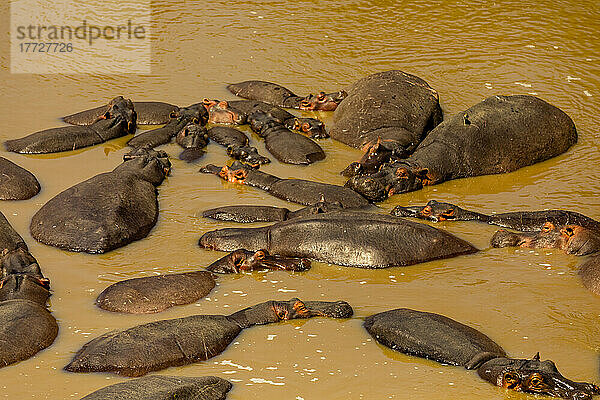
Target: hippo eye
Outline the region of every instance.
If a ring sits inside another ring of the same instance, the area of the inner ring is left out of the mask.
[[[324,92],[320,92],[317,98],[320,102],[321,101],[325,99],[325,94]]]
[[[304,132],[308,132],[310,129],[310,125],[309,123],[306,123],[302,124],[302,129]]]
[[[549,231],[553,230],[554,226],[551,222],[547,222],[543,225],[542,230],[542,232],[551,232]]]
[[[545,389],[547,385],[546,384],[544,380],[542,375],[535,373],[529,378],[528,382],[528,386],[532,389],[537,390],[541,390]]]
[[[174,111],[170,113],[170,118],[176,118],[178,117],[178,113]]]
[[[567,236],[572,237],[574,235],[574,231],[573,228],[567,227],[569,228],[565,228],[564,231],[565,232]]]
[[[265,252],[261,250],[260,250],[255,253],[255,257],[260,260],[263,260],[265,257]]]

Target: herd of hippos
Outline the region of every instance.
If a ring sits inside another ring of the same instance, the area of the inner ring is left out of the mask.
[[[296,211],[270,206],[233,205],[204,211],[204,217],[237,222],[273,222],[265,227],[221,229],[204,233],[198,242],[201,247],[231,252],[202,271],[129,279],[109,286],[98,297],[96,304],[107,311],[127,313],[156,313],[176,305],[190,304],[207,295],[215,285],[214,273],[234,273],[256,269],[308,270],[311,260],[358,268],[380,268],[403,266],[478,252],[477,248],[447,232],[404,217],[437,221],[476,221],[501,226],[490,241],[493,247],[555,248],[587,258],[578,271],[585,287],[600,295],[600,223],[579,213],[561,210],[515,212],[485,215],[433,200],[419,207],[395,207],[389,216],[373,212],[373,204],[393,194],[412,191],[452,179],[509,172],[554,157],[568,150],[578,140],[575,125],[567,113],[531,95],[493,96],[443,121],[437,93],[421,78],[399,71],[388,71],[364,77],[344,91],[302,97],[275,83],[248,81],[227,86],[232,93],[247,100],[227,101],[207,100],[184,108],[160,102],[134,102],[118,96],[104,106],[63,117],[67,125],[4,142],[7,151],[30,154],[70,151],[135,133],[137,124],[159,124],[165,126],[136,135],[127,144],[133,148],[114,170],[94,176],[54,196],[33,217],[29,229],[37,241],[69,251],[103,253],[148,236],[158,217],[157,189],[171,169],[168,154],[153,149],[174,139],[184,149],[178,157],[190,163],[200,158],[209,140],[221,144],[235,161],[231,166],[208,165],[199,170],[229,181],[256,187],[276,197],[306,206]],[[83,346],[64,369],[71,372],[111,372],[131,377],[209,359],[223,352],[242,330],[255,325],[309,317],[349,318],[354,312],[347,302],[302,301],[296,298],[286,301],[269,301],[226,315],[200,315],[153,322],[99,336]],[[598,385],[565,379],[550,360],[510,358],[500,346],[481,332],[441,315],[401,308],[368,316],[363,327],[381,344],[403,353],[476,370],[479,376],[492,384],[519,391],[571,399],[587,399],[600,393]],[[0,212],[1,283],[0,292],[0,367],[26,359],[52,344],[58,332],[58,323],[46,308],[51,286],[22,239]],[[345,187],[300,179],[284,179],[260,171],[259,166],[271,161],[249,145],[249,137],[230,125],[250,124],[252,131],[265,140],[266,150],[280,162],[307,165],[327,157],[314,139],[329,137],[365,151],[363,157],[341,172],[349,178]],[[103,388],[84,399],[224,399],[232,385],[222,378],[147,376]],[[28,199],[38,193],[40,186],[33,174],[0,156],[0,200]],[[282,108],[333,111],[333,125],[328,132],[318,119],[297,117]]]

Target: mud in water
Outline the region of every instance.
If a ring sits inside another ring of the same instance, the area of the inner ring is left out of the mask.
[[[553,250],[490,249],[489,241],[495,227],[467,222],[438,224],[483,250],[477,254],[408,267],[371,271],[315,263],[312,270],[301,273],[270,272],[218,277],[218,286],[202,301],[154,315],[115,315],[94,307],[94,299],[109,284],[127,278],[202,269],[224,254],[198,248],[196,242],[205,231],[235,225],[201,218],[202,210],[228,204],[261,204],[297,208],[256,189],[225,183],[212,176],[198,173],[199,165],[228,162],[223,148],[211,143],[199,164],[191,165],[173,158],[172,174],[159,188],[160,218],[148,238],[102,256],[69,253],[35,242],[27,229],[33,214],[56,193],[120,163],[128,137],[79,151],[43,156],[24,156],[0,151],[3,156],[34,172],[43,188],[32,200],[0,203],[0,209],[26,241],[52,285],[51,309],[61,328],[55,344],[31,359],[0,370],[0,399],[75,399],[100,388],[126,379],[106,374],[74,374],[61,371],[82,344],[103,333],[150,321],[194,314],[226,314],[268,299],[346,300],[355,308],[355,317],[344,321],[316,319],[256,327],[244,331],[226,351],[207,362],[165,370],[161,374],[190,376],[217,375],[235,383],[229,399],[485,399],[527,398],[489,385],[468,371],[398,354],[375,343],[361,326],[364,316],[401,306],[440,313],[481,330],[515,357],[531,357],[539,350],[542,358],[553,358],[562,374],[572,379],[599,383],[598,356],[600,345],[600,300],[582,286],[575,271],[582,260]],[[462,111],[489,96],[533,93],[566,111],[576,123],[580,141],[563,156],[509,174],[452,181],[417,192],[394,196],[379,206],[386,213],[396,205],[415,205],[433,199],[456,203],[465,208],[488,213],[529,209],[564,208],[600,219],[600,94],[599,53],[600,5],[590,1],[527,2],[517,1],[490,3],[448,2],[241,1],[183,2],[171,1],[154,2],[152,75],[9,75],[8,36],[1,42],[0,141],[60,125],[59,117],[104,103],[116,95],[188,105],[207,98],[233,99],[224,84],[259,78],[283,84],[300,95],[321,90],[332,92],[374,72],[398,68],[423,78],[437,90],[446,116]],[[327,154],[327,160],[305,167],[283,165],[275,161],[261,168],[282,177],[308,178],[342,185],[344,178],[338,173],[361,152],[328,139],[319,141]],[[8,26],[8,3],[0,4],[2,26]],[[330,113],[304,113],[331,124]],[[162,147],[175,158],[181,150],[174,143]],[[253,135],[253,144],[266,156],[265,144]]]

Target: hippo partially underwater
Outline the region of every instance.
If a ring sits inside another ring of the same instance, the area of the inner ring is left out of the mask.
[[[540,394],[574,400],[589,399],[600,393],[600,388],[593,383],[574,382],[561,375],[552,360],[540,361],[539,353],[531,359],[516,359],[508,357],[501,347],[481,332],[442,315],[402,308],[371,315],[364,320],[364,328],[380,343],[399,352],[436,361],[445,364],[461,366],[467,369],[476,369],[481,378],[495,385],[526,393]]]
[[[58,334],[58,325],[55,319],[46,308],[46,303],[49,296],[49,280],[44,277],[36,260],[29,252],[27,246],[21,237],[12,227],[0,211],[0,344],[0,368],[30,358],[41,350],[51,345]]]
[[[132,104],[137,116],[137,124],[146,125],[160,125],[169,123],[172,113],[178,111],[180,107],[168,103],[151,101],[141,102],[132,102]],[[65,122],[74,125],[89,125],[93,123],[110,111],[110,104],[108,105],[100,106],[93,109],[83,111],[61,118]]]
[[[3,179],[0,179],[0,200],[23,200],[28,199],[36,195],[40,190],[40,185],[37,179],[32,173],[3,157],[0,157],[0,175]]]
[[[224,379],[212,376],[194,377],[186,377],[154,375],[130,380],[105,387],[83,397],[81,400],[197,400],[224,400],[232,387],[231,383]]]
[[[424,186],[437,184],[448,180],[490,174],[505,173],[552,158],[567,151],[577,140],[576,128],[570,117],[561,110],[536,97],[528,95],[492,96],[483,101],[443,122],[432,130],[409,157],[384,165],[377,173],[352,177],[346,185],[372,201],[381,201],[393,194],[408,192],[420,189]]]
[[[110,172],[99,174],[60,193],[50,200],[33,216],[30,226],[32,236],[40,242],[66,250],[93,253],[103,253],[145,237],[156,223],[158,214],[157,186],[162,183],[169,171],[170,164],[166,153],[142,148],[126,154],[123,163]]]
[[[238,249],[217,260],[207,267],[207,271],[197,271],[173,274],[158,275],[146,277],[123,280],[109,286],[97,297],[96,304],[101,308],[109,311],[127,313],[156,313],[176,305],[190,304],[207,295],[215,287],[215,280],[212,272],[220,274],[230,274],[261,269],[297,271],[304,271],[310,268],[310,261],[306,259],[270,255],[266,250],[250,251],[243,249]]]
[[[110,332],[92,340],[83,346],[75,355],[72,361],[64,369],[71,372],[112,372],[127,376],[140,376],[152,371],[157,371],[173,366],[180,366],[210,359],[224,351],[243,329],[256,325],[268,324],[287,320],[320,316],[335,318],[349,318],[354,312],[347,302],[303,301],[295,298],[288,301],[269,301],[241,310],[230,315],[196,315],[174,319],[157,321],[141,325],[119,332]]]
[[[302,257],[338,265],[366,268],[383,268],[395,266],[405,266],[437,259],[447,258],[476,252],[478,250],[467,242],[441,230],[425,225],[386,215],[357,211],[338,211],[322,214],[311,215],[280,222],[270,226],[255,228],[228,228],[207,232],[199,240],[199,246],[228,252],[242,247],[250,250],[265,249],[271,253],[283,256]]]
[[[92,124],[88,125],[66,126],[40,131],[19,139],[5,141],[6,150],[18,153],[37,154],[70,151],[98,144],[113,139],[135,133],[137,115],[130,100],[120,96],[115,98],[106,106],[104,114],[98,116]]]

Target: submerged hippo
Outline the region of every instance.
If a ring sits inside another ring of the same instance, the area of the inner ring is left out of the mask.
[[[206,269],[209,271],[198,271],[174,274],[161,275],[123,280],[107,287],[96,299],[96,306],[109,311],[128,313],[157,313],[176,305],[190,304],[207,295],[215,287],[215,281],[211,272],[226,274],[259,269],[302,271],[310,269],[310,261],[305,259],[275,256],[271,256],[266,250],[260,250],[253,252],[243,249],[238,249],[214,262]]]
[[[338,92],[328,94],[321,91],[318,95],[298,96],[285,87],[269,82],[254,80],[250,80],[242,82],[228,85],[227,89],[235,95],[247,99],[260,101],[280,107],[317,111],[334,111],[337,107],[346,97],[347,93],[342,90]]]
[[[85,396],[80,400],[194,400],[224,400],[233,385],[228,381],[214,376],[194,377],[161,376],[155,375],[130,380],[105,387]]]
[[[209,115],[208,123],[243,125],[247,122],[247,116],[245,113],[230,106],[228,102],[212,99],[205,99],[200,103],[198,103],[191,106],[202,105],[207,111]]]
[[[338,202],[327,202],[323,199],[313,205],[305,207],[295,211],[291,211],[286,208],[282,208],[270,206],[240,205],[234,206],[227,206],[210,209],[203,212],[203,217],[226,221],[232,221],[245,223],[256,222],[275,222],[324,213],[343,210],[343,206]]]
[[[322,200],[333,203],[338,202],[345,208],[358,208],[368,206],[368,201],[360,195],[348,188],[340,186],[317,182],[300,179],[283,179],[248,167],[240,163],[234,162],[231,167],[219,167],[212,165],[208,165],[200,170],[201,172],[214,174],[229,182],[234,183],[244,184],[264,190],[275,197],[289,201],[305,205],[312,205]]]
[[[270,226],[255,228],[228,228],[207,232],[199,240],[199,246],[227,252],[239,248],[245,248],[250,250],[265,249],[274,254],[293,257],[303,257],[337,265],[365,268],[383,268],[395,266],[405,266],[437,259],[448,258],[460,255],[473,253],[477,251],[471,244],[450,234],[427,225],[413,222],[391,216],[357,211],[343,211],[314,215],[280,222]]]
[[[261,111],[257,111],[248,116],[251,128],[257,135],[264,139],[267,150],[278,160],[283,163],[307,165],[325,159],[325,154],[322,148],[315,142],[311,139],[293,132],[286,127],[282,122],[271,115]]]
[[[314,118],[298,117],[281,108],[261,101],[249,100],[238,100],[236,101],[227,101],[231,107],[244,113],[249,116],[258,111],[271,115],[285,125],[288,129],[298,131],[306,134],[315,139],[327,138],[330,136],[326,133],[324,122]]]
[[[375,174],[353,177],[345,184],[372,201],[380,201],[392,194],[412,191],[453,179],[509,172],[543,161],[563,153],[577,142],[577,134],[575,126],[570,117],[561,110],[536,97],[527,95],[493,96],[443,122],[431,131],[410,157],[387,165]]]
[[[206,124],[208,120],[208,113],[204,107],[200,106],[190,106],[171,112],[169,122],[164,126],[160,128],[143,132],[129,140],[127,144],[132,147],[136,148],[145,147],[153,148],[160,145],[169,143],[175,136],[189,124],[194,124],[202,126]]]
[[[182,366],[209,359],[221,353],[239,334],[244,329],[252,326],[273,323],[286,320],[319,316],[335,318],[349,318],[354,312],[348,303],[341,301],[335,302],[313,301],[308,303],[295,298],[288,301],[268,301],[242,310],[227,316],[223,315],[197,315],[181,318],[157,321],[141,325],[119,332],[110,332],[90,341],[79,350],[64,370],[72,372],[112,372],[127,376],[140,376],[152,371],[157,371],[172,366]]]
[[[194,123],[189,123],[176,134],[176,143],[180,145],[184,150],[180,154],[178,158],[187,162],[192,162],[202,157],[205,153],[204,148],[208,145],[209,139],[206,128]]]
[[[581,265],[578,271],[578,274],[582,281],[585,287],[596,295],[600,295],[600,254],[596,254],[588,259],[588,260]]]
[[[364,327],[378,342],[399,352],[429,359],[446,364],[462,366],[468,369],[477,369],[478,375],[485,380],[495,385],[510,389],[527,393],[539,394],[575,400],[584,399],[591,399],[593,395],[600,394],[600,388],[594,384],[572,381],[561,375],[552,360],[540,361],[539,353],[530,360],[509,358],[501,347],[481,332],[441,315],[402,308],[371,315],[364,320]]]
[[[348,97],[342,102],[333,115],[334,123],[329,132],[332,138],[355,148],[360,148],[381,139],[385,141],[399,153],[411,153],[421,141],[426,134],[442,121],[442,113],[437,92],[420,78],[397,70],[392,70],[371,75],[360,80],[348,88]]]
[[[19,139],[9,140],[5,142],[6,149],[11,152],[33,154],[69,151],[102,143],[112,139],[135,133],[136,127],[136,113],[131,101],[120,96],[111,100],[104,114],[100,115],[92,124],[83,126],[67,126],[43,130]]]
[[[46,303],[49,296],[49,280],[43,276],[36,259],[29,252],[26,245],[21,237],[12,227],[0,211],[0,344],[0,368],[31,357],[41,350],[51,345],[58,334],[58,326],[55,319],[46,308]]]
[[[146,125],[158,125],[167,124],[170,120],[170,115],[179,110],[178,106],[162,102],[157,102],[152,101],[148,102],[133,102],[133,107],[137,115],[137,124]],[[67,123],[75,125],[89,125],[93,123],[110,111],[110,102],[109,104],[63,117],[62,120]]]
[[[392,215],[403,217],[412,217],[436,222],[443,221],[478,221],[521,231],[541,231],[545,223],[549,222],[555,225],[578,225],[600,233],[600,222],[579,213],[565,210],[521,211],[487,215],[467,210],[450,203],[440,202],[435,200],[431,200],[424,206],[417,206],[407,207],[397,206],[391,212]]]
[[[40,190],[40,185],[37,179],[32,173],[3,157],[0,157],[0,175],[3,179],[0,179],[0,200],[23,200],[28,199],[36,195]]]
[[[110,172],[99,174],[60,193],[49,201],[33,216],[30,226],[32,236],[40,242],[66,250],[93,253],[103,253],[122,246],[145,237],[156,223],[158,214],[157,186],[161,184],[169,172],[170,164],[166,153],[143,148],[125,154],[123,163]]]
[[[229,156],[233,158],[247,163],[253,167],[257,167],[271,162],[267,157],[260,155],[255,147],[249,146],[249,139],[245,133],[230,127],[216,126],[208,130],[207,134],[211,140],[225,147]]]

